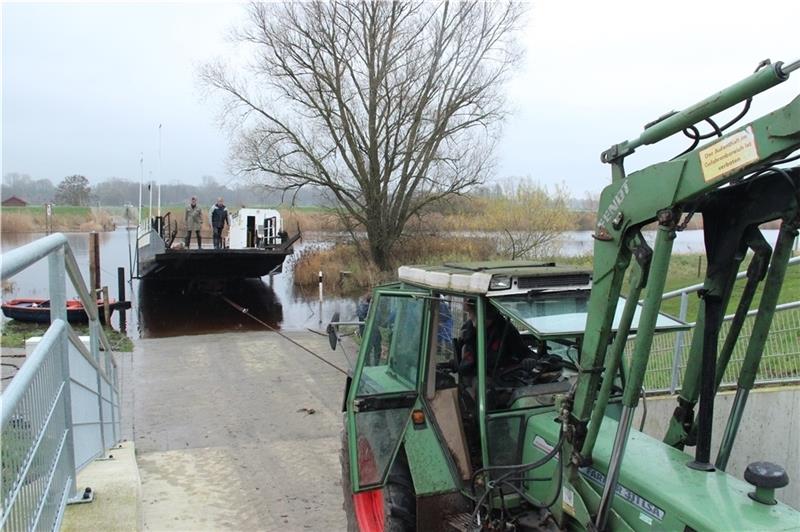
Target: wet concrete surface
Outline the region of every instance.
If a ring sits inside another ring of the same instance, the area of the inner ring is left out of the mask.
[[[182,337],[137,340],[134,353],[119,355],[123,391],[123,435],[135,441],[142,482],[144,530],[344,530],[339,462],[341,406],[345,377],[273,332],[241,332]],[[309,332],[289,332],[291,338],[344,368],[349,366],[341,348],[331,352],[325,337]],[[352,345],[347,353],[353,358]]]

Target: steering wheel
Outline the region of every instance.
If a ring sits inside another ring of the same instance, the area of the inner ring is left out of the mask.
[[[510,383],[511,382],[517,382],[524,386],[532,384],[535,379],[535,376],[530,369],[527,369],[519,364],[501,370],[497,377],[498,381]]]

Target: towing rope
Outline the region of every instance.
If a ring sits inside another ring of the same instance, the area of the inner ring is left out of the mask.
[[[291,343],[305,351],[313,356],[341,373],[346,376],[349,376],[348,372],[289,337],[276,328],[263,321],[254,315],[249,313],[249,309],[243,307],[237,304],[226,296],[220,295],[221,298],[232,307],[266,327]]]

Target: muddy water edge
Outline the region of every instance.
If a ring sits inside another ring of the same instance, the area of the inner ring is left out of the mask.
[[[126,277],[125,290],[127,299],[132,301],[132,309],[127,312],[127,330],[130,337],[150,338],[242,330],[269,330],[259,320],[282,330],[323,330],[333,313],[338,312],[343,316],[355,315],[356,298],[331,297],[325,296],[321,311],[317,290],[304,292],[295,288],[292,282],[293,257],[287,257],[282,273],[269,277],[231,282],[222,287],[191,286],[187,283],[130,279],[130,268],[135,254],[135,232],[120,228],[115,231],[99,233],[100,251],[101,285],[108,286],[110,298],[118,299],[117,268],[124,267]],[[25,297],[49,298],[47,260],[42,260],[10,279],[3,281],[3,300]],[[88,285],[89,273],[89,233],[65,233],[85,281]],[[3,253],[43,237],[44,233],[2,234],[1,248]],[[296,253],[306,246],[321,244],[311,240],[294,245]],[[67,281],[67,298],[77,297],[77,292]],[[116,311],[111,323],[114,328],[119,329],[119,317]],[[228,301],[248,310],[247,315],[230,305]]]

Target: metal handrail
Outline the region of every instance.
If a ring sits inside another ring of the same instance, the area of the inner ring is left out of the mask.
[[[22,394],[27,389],[49,352],[60,338],[66,325],[62,320],[56,320],[48,329],[43,336],[41,341],[17,372],[9,385],[2,393],[3,405],[0,425],[4,426],[9,423],[15,411],[9,406],[17,404]]]
[[[95,299],[91,297],[89,291],[86,287],[76,260],[65,236],[61,233],[56,233],[37,240],[26,245],[9,251],[3,254],[3,259],[0,265],[0,276],[4,279],[11,277],[57,250],[63,247],[65,252],[65,264],[67,272],[91,321],[99,320],[99,312]],[[99,333],[100,341],[107,351],[113,352],[111,344],[104,332],[100,328]],[[112,363],[116,369],[116,361],[112,358]]]
[[[36,347],[2,394],[2,414],[0,418],[3,440],[3,485],[0,491],[0,527],[4,530],[37,530],[41,528],[58,529],[67,501],[79,499],[76,481],[78,471],[119,441],[119,417],[120,399],[117,366],[111,343],[100,325],[96,299],[91,296],[66,237],[62,234],[53,234],[3,254],[0,264],[0,274],[5,280],[44,258],[49,259],[50,311],[51,324]],[[67,276],[78,293],[89,319],[90,344],[88,348],[66,321],[66,280]],[[76,425],[96,427],[76,440]],[[81,422],[73,425],[73,411]],[[94,396],[87,404],[86,393]]]
[[[669,388],[669,393],[675,393],[679,386],[681,366],[683,353],[685,331],[678,331],[675,336],[671,368],[671,380]],[[668,292],[662,294],[662,301],[677,297],[681,297],[678,319],[685,322],[688,310],[688,299],[690,293],[700,291],[704,286],[703,282],[698,284],[692,285]],[[776,305],[775,311],[782,311],[791,310],[800,307],[800,301],[795,301]],[[800,264],[800,255],[789,259],[788,263],[788,267]],[[747,277],[747,269],[737,273],[736,278],[738,280]],[[752,309],[746,315],[746,317],[751,317],[759,313],[758,309]],[[723,322],[733,320],[734,314],[723,316]],[[686,323],[693,328],[697,322]]]
[[[788,310],[796,308],[800,308],[800,300],[792,302],[781,304],[775,306],[775,311],[781,311]],[[745,316],[747,317],[751,317],[759,313],[759,309],[754,309],[747,312]],[[723,321],[730,321],[734,318],[735,314],[730,314],[723,317]],[[696,325],[696,321],[689,324],[694,327]]]
[[[85,285],[76,260],[70,247],[66,244],[65,248],[65,260],[66,270],[73,284],[77,291],[85,309],[87,309],[90,321],[95,322],[99,322],[99,311],[96,298],[91,297],[89,291]],[[98,328],[99,341],[108,353],[113,353],[113,348],[102,328]],[[111,362],[115,369],[117,366],[116,361],[112,354]]]
[[[100,366],[100,364],[95,361],[90,352],[86,347],[76,332],[72,329],[68,328],[68,335],[73,344],[87,362],[92,365],[95,370],[112,386],[115,391],[118,391],[118,386],[115,382],[107,373],[105,369]],[[112,362],[116,365],[116,362],[112,358]]]
[[[57,233],[42,238],[18,248],[8,251],[3,254],[3,260],[0,266],[0,276],[4,279],[11,277],[36,262],[37,262],[59,248],[68,244],[66,237],[62,233]]]
[[[800,355],[797,347],[793,340],[800,331],[800,300],[776,306],[770,342],[765,348],[758,371],[757,382],[759,386],[778,383],[784,384],[800,380],[789,357]],[[687,338],[691,331],[667,333],[661,335],[651,351],[651,361],[648,368],[646,380],[648,393],[674,393],[682,387],[682,378],[685,367],[684,352],[690,343]],[[725,374],[728,378],[723,377],[721,388],[736,386],[735,371],[731,367],[737,368],[744,356],[744,346],[736,346]],[[744,335],[750,335],[750,320],[758,311],[748,312],[748,319],[743,330]],[[729,323],[731,316],[726,316],[725,323]]]
[[[681,374],[685,332],[681,331],[675,334],[675,341],[673,346],[671,376],[669,388],[669,393],[675,393],[679,386]],[[666,292],[661,297],[662,302],[677,297],[681,297],[681,302],[678,319],[685,322],[688,310],[689,294],[703,289],[703,282],[693,285]],[[800,308],[800,300],[774,306],[776,312],[792,310]],[[800,256],[789,258],[788,267],[800,265]],[[747,275],[747,269],[736,274],[736,279],[744,279]],[[759,313],[758,309],[753,309],[746,313],[746,317],[752,317]],[[735,314],[729,314],[723,317],[723,322],[732,320]],[[759,383],[775,382],[775,379],[759,379]],[[686,323],[693,328],[697,322]]]

